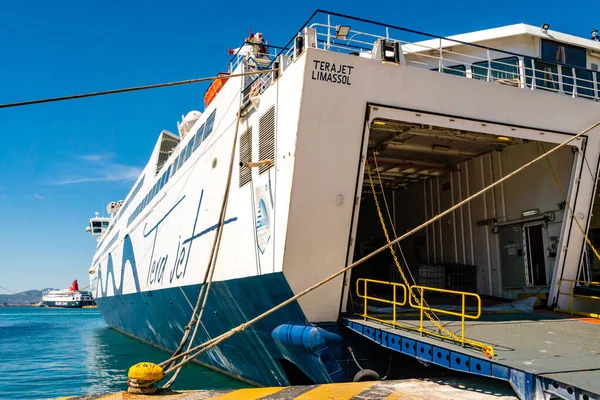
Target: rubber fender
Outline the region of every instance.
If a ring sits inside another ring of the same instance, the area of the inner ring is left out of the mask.
[[[356,374],[353,379],[353,382],[376,381],[380,381],[381,379],[378,373],[370,369],[363,369]]]
[[[300,325],[282,324],[274,329],[271,334],[272,338],[276,341],[285,345],[311,352],[315,354],[332,346],[339,346],[341,342],[341,337],[317,327],[304,325]]]

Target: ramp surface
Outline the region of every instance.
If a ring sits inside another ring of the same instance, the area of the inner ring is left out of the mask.
[[[456,343],[421,334],[414,330],[399,329],[379,322],[354,318],[345,319],[344,324],[356,332],[373,340],[386,347],[448,368],[510,381],[522,398],[532,395],[537,391],[556,394],[564,398],[578,398],[579,395],[597,399],[600,392],[600,323],[593,323],[589,319],[565,318],[545,313],[499,314],[483,316],[479,319],[465,322],[465,337],[494,346],[495,358],[489,361],[478,349],[463,347]],[[442,325],[460,336],[462,324],[457,319],[441,318]],[[418,317],[400,316],[396,323],[415,329],[419,327]],[[435,331],[434,324],[429,321],[423,323],[424,327]]]

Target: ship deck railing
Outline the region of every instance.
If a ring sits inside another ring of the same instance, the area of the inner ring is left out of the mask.
[[[588,312],[577,308],[574,302],[577,299],[583,299],[588,300],[588,302],[595,305],[594,309],[598,310],[600,303],[600,282],[568,279],[561,279],[558,286],[559,290],[559,294],[568,296],[569,299],[568,308],[566,309],[555,307],[554,311],[567,313],[572,315],[574,314],[594,318],[600,318],[600,314],[596,312]],[[566,286],[568,289],[564,290]]]
[[[294,37],[303,34],[305,28],[315,29],[316,48],[329,51],[334,51],[366,57],[374,57],[374,48],[378,41],[399,42],[403,54],[402,63],[406,65],[430,70],[436,72],[505,85],[526,90],[542,91],[600,102],[600,72],[573,65],[551,62],[535,57],[404,28],[336,13],[317,10],[298,33],[283,47],[266,44],[268,52],[264,54],[252,55],[240,53],[244,46],[240,47],[230,60],[229,67],[230,73],[243,64],[245,69],[269,70],[282,55],[292,62],[300,53],[295,50]],[[242,92],[242,109],[248,108],[252,97],[262,94],[273,82],[277,75],[272,72],[246,78]],[[340,35],[341,28],[347,29],[345,37]]]
[[[600,72],[571,65],[545,61],[538,58],[504,50],[456,40],[400,27],[333,13],[315,13],[314,18],[326,18],[326,22],[313,22],[306,25],[316,30],[318,47],[326,50],[367,55],[371,52],[376,41],[381,40],[400,43],[406,60],[406,64],[439,72],[462,76],[468,78],[500,83],[531,90],[544,90],[574,97],[596,100],[600,100]],[[341,38],[338,33],[341,26],[347,29],[348,34]],[[409,36],[411,39],[400,39],[401,36]],[[456,47],[466,49],[458,52]],[[358,24],[359,29],[351,29]]]
[[[600,354],[597,350],[600,343],[600,320],[587,318],[568,318],[564,314],[533,310],[526,312],[518,307],[496,308],[483,313],[481,297],[474,293],[375,280],[361,277],[356,282],[356,296],[363,301],[354,312],[354,316],[342,318],[342,325],[392,351],[415,357],[425,364],[433,364],[456,371],[509,381],[521,399],[556,397],[564,399],[589,399],[600,398]],[[572,296],[600,299],[595,293],[577,294],[576,284],[588,290],[600,290],[600,282],[564,280]],[[427,300],[443,300],[445,306],[428,304]],[[435,318],[423,318],[426,310]],[[472,344],[486,344],[484,348]],[[444,332],[453,332],[451,338]],[[385,306],[373,307],[373,303]]]
[[[482,305],[480,296],[475,293],[415,285],[410,286],[400,283],[363,278],[359,278],[356,282],[356,294],[363,302],[362,312],[355,314],[365,320],[371,320],[405,330],[416,331],[422,335],[426,335],[436,338],[456,342],[463,346],[475,346],[483,350],[487,349],[486,345],[472,340],[465,336],[465,320],[477,320],[482,314]],[[433,296],[451,296],[460,299],[460,305],[457,310],[445,309],[430,306],[427,300]],[[460,334],[446,330],[439,322],[438,314],[458,318],[461,324]],[[413,323],[405,324],[402,315],[398,317],[397,308],[408,305],[419,316],[419,324],[417,328]],[[382,316],[376,312],[371,312],[369,308],[369,302],[373,303],[384,304],[391,306],[391,313],[386,313]]]
[[[316,29],[316,47],[323,50],[335,51],[367,57],[372,57],[374,47],[377,41],[382,40],[400,43],[405,65],[428,69],[434,72],[449,74],[536,91],[541,90],[575,98],[600,101],[600,72],[572,65],[546,61],[536,57],[417,31],[392,25],[325,11],[317,10],[299,31],[298,35],[303,34],[305,28]],[[284,47],[270,46],[268,57],[271,62],[263,68],[270,69],[273,63],[282,54],[292,62],[296,56],[293,37]],[[263,79],[261,93],[269,86],[272,74],[265,74],[255,78],[247,85],[246,90],[258,80]],[[231,59],[230,68],[235,69],[244,58],[238,52]],[[345,36],[340,35],[341,28],[348,29]]]

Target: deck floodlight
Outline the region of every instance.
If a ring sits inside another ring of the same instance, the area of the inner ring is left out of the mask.
[[[542,26],[542,31],[546,32],[549,28],[551,26],[547,23],[544,23]]]
[[[348,26],[347,26],[340,25],[336,26],[336,38],[339,39],[345,40],[349,34],[350,32],[350,28],[352,27]]]
[[[598,41],[598,29],[593,29],[591,32],[591,39],[594,40]]]

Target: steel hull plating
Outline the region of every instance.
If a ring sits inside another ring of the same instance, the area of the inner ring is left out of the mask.
[[[285,347],[273,339],[272,332],[276,327],[287,324],[308,325],[298,303],[292,303],[238,334],[226,340],[222,345],[198,357],[197,361],[244,381],[267,386],[290,385],[281,360],[286,360],[294,364],[314,382],[324,383],[339,379],[340,373],[332,378],[318,355],[305,349]],[[98,308],[109,325],[115,329],[163,349],[172,351],[178,346],[198,295],[201,284],[123,295],[97,298]],[[281,272],[257,277],[251,277],[213,283],[203,318],[203,323],[194,344],[198,345],[260,314],[292,296],[292,292]]]

